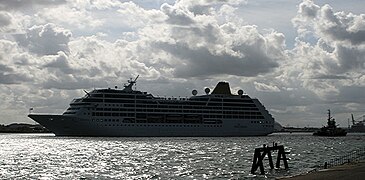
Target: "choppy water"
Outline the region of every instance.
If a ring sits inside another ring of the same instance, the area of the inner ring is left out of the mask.
[[[365,134],[350,134],[345,137],[315,137],[307,133],[299,134],[275,134],[265,137],[248,137],[206,138],[202,137],[172,138],[106,138],[84,137],[56,137],[52,134],[0,134],[0,179],[236,179],[269,178],[298,174],[311,170],[325,161],[340,155],[365,146]],[[249,174],[251,167],[255,147],[260,147],[264,144],[272,144],[272,142],[284,145],[286,150],[290,150],[289,170],[269,170],[268,160],[264,163],[267,175],[253,175]]]

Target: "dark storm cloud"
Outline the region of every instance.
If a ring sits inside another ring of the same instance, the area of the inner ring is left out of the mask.
[[[343,103],[357,103],[364,104],[365,100],[365,94],[364,92],[365,86],[343,86],[341,87],[340,88],[340,93],[337,95],[332,97],[332,102]]]
[[[167,4],[163,4],[161,7],[161,11],[167,15],[168,15],[169,18],[166,21],[167,23],[179,25],[189,25],[194,23],[193,19],[190,17],[192,16],[191,12],[187,11],[183,9],[176,8],[172,6]]]
[[[13,70],[13,68],[7,66],[2,64],[0,64],[0,84],[18,84],[22,82],[29,81],[30,79],[24,75],[18,74]]]
[[[98,83],[89,79],[85,79],[81,77],[75,79],[66,77],[61,78],[63,79],[46,79],[48,80],[43,83],[42,82],[42,87],[46,89],[53,89],[68,90],[85,89],[89,89],[94,87],[94,83],[96,84]]]
[[[70,31],[65,29],[56,27],[54,24],[45,24],[47,25],[35,26],[28,29],[25,34],[19,34],[14,36],[20,46],[27,48],[29,51],[38,55],[56,55],[60,51],[67,53],[69,52],[68,44],[72,35]]]
[[[262,73],[266,73],[270,72],[273,68],[278,67],[278,64],[267,56],[264,55],[261,51],[250,46],[243,45],[237,48],[241,49],[245,57],[238,57],[234,56],[224,53],[220,55],[215,55],[211,53],[208,49],[204,48],[191,49],[185,44],[177,43],[179,44],[155,43],[156,47],[170,53],[178,58],[183,60],[183,63],[179,64],[175,69],[175,77],[190,77],[209,76],[221,74],[244,76],[255,76]]]
[[[365,101],[365,94],[364,92],[365,86],[344,86],[342,89],[341,93],[340,94],[340,98],[342,95],[347,98],[345,99],[349,102],[357,102],[363,104]]]
[[[58,69],[64,73],[67,74],[71,74],[76,72],[76,70],[71,67],[68,61],[68,58],[64,53],[60,52],[59,53],[55,60],[52,61],[43,66],[44,67],[49,68],[53,68]]]
[[[222,24],[212,15],[215,13],[201,15],[193,13],[190,8],[201,6],[210,6],[214,12],[214,6],[221,3],[220,1],[193,1],[188,0],[184,1],[180,1],[173,5],[163,4],[160,10],[168,17],[164,26],[166,30],[163,37],[156,37],[152,39],[150,44],[152,48],[166,52],[176,59],[170,60],[175,77],[211,77],[215,75],[228,75],[247,76],[252,77],[261,74],[272,72],[275,68],[279,66],[278,61],[285,58],[283,48],[285,45],[285,38],[283,34],[273,32],[270,34],[261,34],[254,25],[245,25],[226,22]]]
[[[205,42],[211,44],[215,44],[217,41],[220,34],[219,35],[219,30],[211,24],[207,24],[207,25],[199,27],[171,27],[171,37],[177,40],[184,39],[184,38],[189,39],[191,38],[193,42],[194,41],[200,41],[197,39],[202,39],[204,43]],[[196,38],[196,39],[193,38],[197,37]]]
[[[0,65],[0,72],[12,72],[13,70],[13,69],[5,65],[1,64]]]
[[[0,12],[0,28],[4,26],[6,26],[10,24],[11,24],[11,16],[5,12]]]
[[[0,10],[9,10],[25,8],[29,8],[33,6],[44,6],[57,5],[66,3],[66,0],[0,0]]]
[[[331,74],[333,75],[325,74],[318,74],[320,75],[316,75],[311,79],[350,79],[349,77],[340,75],[335,75]]]
[[[347,71],[351,71],[355,70],[362,71],[365,69],[365,47],[359,47],[338,45],[335,52],[337,57],[339,61],[341,70],[346,72]]]

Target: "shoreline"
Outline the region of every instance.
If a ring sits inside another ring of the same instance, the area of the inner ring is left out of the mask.
[[[326,179],[330,180],[337,179],[348,180],[352,180],[363,179],[365,176],[365,160],[361,160],[361,161],[349,163],[329,168],[330,169],[323,169],[316,171],[316,170],[308,172],[307,173],[289,177],[285,177],[275,178],[278,179],[298,180],[317,179],[326,180]]]

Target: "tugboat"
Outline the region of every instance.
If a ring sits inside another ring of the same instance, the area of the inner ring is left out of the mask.
[[[329,109],[328,112],[327,126],[322,127],[319,131],[314,132],[313,135],[318,136],[346,136],[347,132],[344,129],[340,128],[337,127],[335,120],[332,116],[331,118],[331,113]]]

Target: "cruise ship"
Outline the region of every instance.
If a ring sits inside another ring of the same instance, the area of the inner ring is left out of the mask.
[[[85,91],[86,95],[84,97],[73,99],[68,109],[62,114],[55,115],[49,114],[37,114],[31,113],[27,116],[53,132],[57,136],[101,136],[124,137],[194,137],[199,136],[204,137],[263,136],[270,134],[274,131],[274,119],[257,98],[251,98],[240,89],[236,94],[232,94],[228,82],[219,82],[211,93],[209,88],[205,88],[205,94],[199,96],[196,90],[192,90],[192,96],[188,98],[169,98],[157,97],[147,92],[138,91],[134,87],[138,76],[134,80],[130,79],[123,89],[113,88],[99,89],[95,89],[90,92]]]

